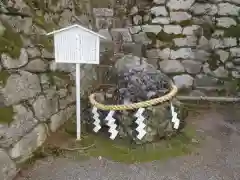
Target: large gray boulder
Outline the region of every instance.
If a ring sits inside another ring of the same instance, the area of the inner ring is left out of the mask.
[[[6,152],[2,149],[0,149],[0,178],[2,180],[11,180],[15,177],[17,173],[17,169],[15,164],[14,163],[10,158]]]
[[[3,95],[5,100],[4,100],[6,105],[10,105],[19,103],[21,101],[29,99],[35,97],[38,93],[42,92],[41,91],[40,81],[37,75],[24,71],[19,71],[19,72],[15,74],[11,74],[8,78],[6,82],[6,84],[2,91]]]
[[[145,59],[130,55],[125,55],[117,60],[113,69],[113,75],[118,74],[118,79],[116,84],[116,88],[110,88],[102,93],[98,93],[97,100],[105,104],[126,104],[138,102],[152,99],[161,96],[165,95],[169,90],[169,84],[171,80],[163,73],[151,65],[147,63]],[[138,132],[136,130],[137,126],[135,114],[138,109],[123,111],[117,111],[114,116],[116,119],[117,129],[119,132],[119,137],[124,138],[128,138],[132,139],[136,143],[142,143],[151,142],[162,138],[171,136],[177,133],[182,126],[178,129],[173,129],[172,116],[170,109],[170,103],[166,102],[155,106],[146,107],[143,114],[145,127],[143,128],[147,133],[140,141],[137,137]],[[184,113],[182,104],[178,101],[173,98],[172,104],[173,104],[175,108],[182,125],[184,118],[183,113]],[[100,119],[104,119],[107,115],[108,112],[99,110],[101,117]],[[106,121],[102,120],[102,126],[106,125]]]

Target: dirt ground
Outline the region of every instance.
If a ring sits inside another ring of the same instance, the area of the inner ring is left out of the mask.
[[[37,161],[31,166],[20,173],[16,180],[240,180],[240,136],[239,132],[240,126],[240,117],[232,107],[226,107],[223,109],[218,109],[200,112],[197,116],[189,116],[188,120],[195,124],[198,136],[204,137],[204,141],[199,148],[189,155],[173,158],[166,161],[155,161],[144,163],[125,164],[125,163],[116,162],[103,158],[92,158],[83,161],[79,160],[60,157],[48,157]]]

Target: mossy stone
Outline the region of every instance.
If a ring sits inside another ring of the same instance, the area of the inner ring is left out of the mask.
[[[226,85],[230,91],[236,93],[240,91],[240,79],[236,79],[232,78],[227,82],[226,81],[224,85]]]
[[[1,85],[5,86],[8,78],[10,75],[10,73],[8,71],[4,70],[5,71],[1,71],[0,74],[0,85]]]
[[[156,40],[157,37],[155,33],[150,32],[146,32],[146,36],[150,39],[152,40]]]
[[[45,35],[41,35],[37,34],[34,36],[29,37],[31,38],[34,44],[39,44],[41,45],[50,52],[53,52],[53,39],[52,37],[48,37]],[[54,22],[50,22],[50,23],[45,22],[44,16],[42,15],[36,15],[36,14],[34,11],[35,15],[33,17],[33,22],[34,24],[42,29],[43,29],[47,32],[50,32],[57,28],[57,26]]]
[[[224,37],[235,37],[239,38],[240,36],[240,24],[236,26],[232,26],[226,29],[225,29],[224,33]]]
[[[3,26],[3,25],[0,20],[0,37],[3,36],[6,30],[5,26]]]
[[[47,3],[46,5],[45,1],[39,0],[31,1],[33,0],[24,0],[24,1],[31,9],[34,14],[36,11],[37,10],[41,10],[45,12],[51,11],[47,8]]]
[[[183,27],[190,26],[194,24],[195,23],[191,20],[186,20],[179,22],[179,25]]]
[[[43,29],[49,32],[57,28],[57,26],[54,22],[46,22],[44,16],[47,13],[53,13],[45,2],[40,0],[33,1],[31,0],[24,0],[27,5],[31,8],[31,11],[33,15],[33,23]],[[39,13],[40,11],[40,15],[36,13],[36,11],[37,9]],[[59,0],[54,0],[57,1]]]
[[[69,73],[57,71],[53,72],[49,72],[45,74],[48,76],[50,84],[53,85],[55,85],[56,84],[54,76],[55,77],[59,78],[66,82],[66,84],[70,84],[72,81],[70,78]]]
[[[0,53],[5,53],[9,54],[12,58],[17,59],[20,55],[20,51],[23,45],[22,38],[21,40],[21,35],[13,30],[13,29],[7,22],[3,21],[2,22],[2,23],[6,30],[4,31],[2,36],[0,36]]]
[[[11,106],[7,107],[1,107],[0,110],[0,124],[10,124],[8,123],[12,122],[14,113],[13,108],[14,107]]]
[[[166,33],[163,31],[162,31],[158,33],[156,37],[157,39],[162,41],[165,42],[171,42],[174,40],[172,39],[179,38],[183,38],[187,36],[180,34],[170,34]]]
[[[33,19],[33,23],[43,29],[48,32],[50,32],[57,28],[57,25],[53,22],[46,22],[43,15],[41,16],[39,16],[35,15]]]
[[[91,4],[93,8],[103,8],[110,7],[108,6],[112,3],[111,2],[110,0],[100,0],[102,1],[96,0],[90,0]]]
[[[36,25],[42,27],[40,28],[44,27],[45,23],[45,20],[43,16],[34,16],[33,21],[34,25],[35,23]]]
[[[53,5],[57,5],[59,1],[60,0],[51,0],[51,4]],[[74,2],[75,2],[75,1],[74,0]]]
[[[220,56],[219,55],[215,53],[211,53],[211,55],[208,61],[209,67],[211,71],[212,71],[218,68],[219,66],[220,60]]]
[[[53,44],[53,39],[52,37],[48,37],[45,35],[34,35],[36,36],[32,36],[30,37],[33,43],[39,45],[43,46],[48,52],[53,52],[54,46],[53,47],[54,42]]]
[[[182,38],[186,37],[186,35],[178,34],[170,34],[166,33],[163,31],[162,31],[160,32],[156,35],[155,33],[150,32],[146,32],[147,37],[152,40],[152,44],[147,46],[147,48],[151,48],[154,44],[155,45],[159,48],[161,49],[169,47],[167,48],[173,48],[174,46],[175,45],[173,40],[176,38]]]

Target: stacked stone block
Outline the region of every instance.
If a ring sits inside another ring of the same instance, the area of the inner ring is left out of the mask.
[[[138,55],[146,56],[149,62],[160,68],[162,71],[172,77],[180,89],[187,89],[192,90],[196,89],[209,90],[217,90],[226,89],[225,83],[236,83],[240,77],[239,74],[239,61],[240,51],[239,43],[240,31],[239,20],[240,2],[233,0],[224,1],[220,0],[203,1],[197,0],[153,0],[152,2],[140,1],[145,3],[144,7],[138,2],[124,15],[132,20],[131,25],[122,27],[120,30],[113,27],[109,32],[111,38],[115,31],[120,32],[124,35],[122,46],[130,42],[138,49]],[[127,51],[123,49],[124,54],[132,52],[135,56],[135,51]]]

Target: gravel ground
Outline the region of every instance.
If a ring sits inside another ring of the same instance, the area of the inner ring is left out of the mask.
[[[37,161],[34,166],[27,170],[23,171],[22,176],[15,179],[18,180],[240,180],[240,136],[238,132],[238,126],[240,129],[240,122],[235,121],[230,122],[225,120],[229,115],[222,115],[215,111],[208,113],[203,113],[196,121],[198,128],[199,135],[204,135],[205,139],[204,145],[193,154],[188,156],[171,159],[165,162],[159,161],[129,165],[110,161],[106,159],[100,159],[93,158],[89,160],[81,162],[68,159],[60,158],[55,159],[50,157],[46,159]]]

